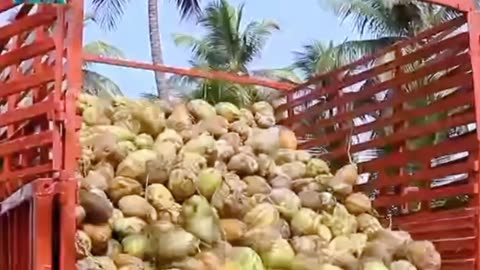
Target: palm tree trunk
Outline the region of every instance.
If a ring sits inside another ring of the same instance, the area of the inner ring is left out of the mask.
[[[161,41],[159,22],[159,14],[158,10],[159,6],[159,0],[148,0],[149,31],[150,43],[150,47],[153,64],[158,65],[164,65],[162,46]],[[167,80],[165,74],[160,72],[155,72],[155,79],[157,91],[157,96],[164,98],[168,98],[170,93],[169,92]]]

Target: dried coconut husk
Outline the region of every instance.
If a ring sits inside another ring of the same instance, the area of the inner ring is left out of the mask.
[[[405,247],[407,259],[415,265],[418,269],[427,270],[437,270],[441,269],[441,259],[440,255],[436,250],[434,246],[431,242],[427,241],[412,241]]]
[[[257,174],[260,176],[268,178],[269,178],[276,175],[273,174],[275,173],[276,165],[273,159],[269,156],[265,154],[261,153],[255,157],[258,164],[258,170]]]
[[[126,177],[118,176],[113,179],[110,184],[107,191],[108,196],[113,203],[117,203],[122,197],[129,195],[140,195],[142,191],[142,186],[137,180]]]
[[[299,179],[305,176],[306,170],[306,166],[303,162],[295,161],[293,162],[286,163],[280,166],[280,169],[282,173],[286,175],[290,178],[294,180]]]
[[[358,192],[357,193],[353,193],[348,196],[345,200],[344,204],[350,213],[357,215],[364,213],[370,212],[372,209],[372,203],[369,197],[362,193]]]
[[[250,126],[253,127],[255,124],[256,126],[255,120],[253,114],[250,110],[243,108],[242,108],[238,111],[240,111],[239,120],[241,120],[245,122]]]
[[[356,217],[359,231],[364,233],[370,238],[374,236],[376,232],[383,229],[382,225],[380,223],[376,218],[369,214],[365,213],[361,214]]]
[[[318,234],[320,225],[322,225],[322,216],[316,213],[312,210],[307,208],[302,208],[294,214],[290,222],[291,230],[294,235],[314,235]],[[330,237],[331,239],[331,234]]]
[[[417,269],[413,264],[408,261],[404,260],[397,260],[399,261],[392,262],[390,265],[390,270],[417,270]]]
[[[192,257],[188,257],[181,259],[171,262],[166,262],[162,264],[158,264],[161,269],[177,270],[178,269],[184,270],[182,269],[188,270],[192,270],[196,269],[201,270],[207,270],[207,269],[204,263],[200,260],[196,258]]]
[[[227,165],[227,168],[232,171],[236,172],[241,175],[251,175],[255,173],[258,169],[258,164],[255,158],[250,155],[243,153],[239,153],[231,157],[231,158]]]
[[[277,165],[281,165],[287,163],[297,161],[297,154],[295,150],[289,149],[280,149],[276,152],[275,157],[275,162]]]
[[[220,224],[225,236],[225,239],[230,242],[237,241],[241,239],[247,231],[247,225],[243,222],[241,220],[235,219],[220,219]]]
[[[91,145],[92,147],[94,158],[95,161],[99,161],[108,159],[116,150],[116,147],[118,140],[116,136],[110,132],[106,131],[108,132],[97,133],[93,136],[90,142],[83,144],[86,145]]]
[[[314,177],[318,175],[325,174],[330,174],[330,169],[328,165],[324,160],[316,158],[313,158],[308,160],[307,164],[306,175],[309,177]]]
[[[230,132],[229,132],[220,137],[220,140],[224,140],[228,142],[234,149],[236,151],[238,151],[238,149],[242,144],[242,140],[239,134],[238,133]]]
[[[357,258],[350,253],[338,253],[333,255],[333,257],[332,264],[340,267],[345,270],[356,270],[358,269],[359,261]]]
[[[249,126],[247,122],[240,120],[238,121],[236,121],[230,124],[229,128],[232,132],[237,133],[240,137],[242,141],[245,141],[250,136],[252,132],[252,128]]]
[[[258,101],[260,102],[255,102],[251,107],[251,112],[255,114],[272,114],[274,113],[274,109],[272,105],[269,103],[265,101]]]
[[[202,170],[206,168],[208,164],[207,159],[203,156],[199,154],[190,152],[184,152],[177,156],[177,159],[176,164],[174,168],[179,169],[183,169],[188,171],[192,173],[198,173]]]
[[[147,223],[143,220],[137,217],[124,217],[116,219],[113,223],[113,226],[112,226],[115,233],[119,236],[124,237],[130,235],[143,233],[144,230],[147,225]]]
[[[275,127],[270,128],[266,129],[253,128],[250,136],[245,142],[245,144],[251,147],[256,153],[260,153],[273,154],[279,149],[279,129]]]
[[[295,254],[293,250],[288,241],[282,238],[277,238],[273,243],[272,247],[268,250],[263,251],[259,252],[263,262],[264,266],[270,269],[289,269],[295,257]]]
[[[255,194],[268,194],[270,193],[272,189],[267,182],[263,177],[254,175],[255,176],[247,176],[243,178],[243,180],[246,184],[247,185],[246,192],[247,196],[252,196]]]
[[[272,226],[273,227],[261,227],[253,228],[247,231],[244,236],[242,240],[242,244],[250,247],[256,251],[259,252],[271,249],[276,239],[281,238],[281,233],[276,228]]]
[[[270,198],[277,208],[282,215],[284,217],[289,220],[300,210],[301,206],[301,201],[299,197],[295,193],[289,189],[283,188],[276,188],[271,191],[269,195]]]
[[[116,176],[122,176],[132,178],[132,179],[143,180],[146,174],[146,165],[149,160],[153,160],[157,158],[156,152],[146,149],[142,149],[133,152],[128,155],[117,167]]]
[[[125,159],[131,153],[137,150],[138,150],[134,143],[130,141],[121,141],[117,143],[115,151],[110,157],[109,159],[109,163],[116,166]]]
[[[275,118],[274,114],[262,114],[256,113],[255,116],[255,120],[258,126],[262,128],[266,128],[273,127],[275,124]]]
[[[358,169],[356,165],[354,164],[347,164],[341,168],[335,173],[334,178],[335,178],[339,181],[350,185],[355,185],[358,179]]]
[[[186,169],[181,168],[175,169],[170,173],[170,177],[168,183],[168,188],[171,192],[176,200],[180,202],[188,198],[194,194],[197,190],[196,186],[197,178],[194,171]]]
[[[110,218],[112,216],[113,208],[110,202],[109,202],[100,196],[94,193],[81,189],[79,192],[79,196],[80,204],[84,209],[86,213],[85,221],[94,224],[98,224],[107,222]]]
[[[172,143],[176,148],[177,150],[181,148],[183,145],[183,140],[181,136],[173,129],[166,128],[163,132],[159,134],[155,140],[154,146],[153,148],[155,149],[157,144],[160,144],[166,142]]]
[[[198,120],[207,119],[211,117],[216,116],[216,112],[214,107],[204,100],[200,99],[193,99],[195,100],[190,100],[187,104],[187,108],[192,115]]]
[[[81,223],[82,224],[86,217],[86,213],[85,209],[82,206],[78,205],[75,208],[76,224],[78,227]]]
[[[294,236],[290,241],[291,244],[293,248],[297,254],[300,253],[302,254],[315,256],[318,250],[324,248],[328,245],[328,241],[327,241],[318,235],[307,235],[305,236]]]
[[[88,106],[83,109],[82,114],[82,118],[84,123],[91,126],[96,125],[107,125],[111,124],[111,120],[106,116],[102,107],[92,106]]]
[[[170,129],[172,129],[178,132],[190,129],[192,126],[192,120],[190,116],[186,106],[182,103],[175,105],[172,112],[168,117],[166,121],[166,127]]]
[[[289,223],[284,219],[281,218],[277,223],[275,226],[280,233],[283,239],[289,239],[291,236],[292,235]]]
[[[332,214],[324,212],[323,215],[323,224],[329,227],[331,231],[334,236],[347,235],[357,232],[358,224],[356,218],[348,212],[346,208],[338,202],[334,209]]]
[[[380,229],[373,235],[372,239],[374,239],[374,241],[380,241],[387,244],[390,250],[390,252],[394,254],[397,250],[402,249],[410,243],[412,242],[412,238],[411,238],[410,234],[404,231],[395,231],[388,229]]]
[[[298,144],[296,136],[291,130],[283,127],[280,127],[279,134],[279,147],[282,148],[293,149],[297,149]]]
[[[351,242],[351,247],[350,251],[358,258],[362,255],[363,251],[366,246],[368,238],[365,234],[358,233],[354,233],[349,236],[349,238]]]
[[[113,229],[114,223],[117,222],[115,221],[124,217],[123,213],[118,209],[116,208],[114,208],[112,212],[112,215],[108,221],[109,224]]]
[[[108,242],[107,250],[105,254],[107,256],[113,259],[119,254],[122,252],[122,247],[120,243],[116,240],[114,239],[110,239]]]
[[[77,230],[75,234],[75,243],[76,257],[77,259],[81,259],[91,254],[92,246],[92,242],[90,238],[87,233],[81,230]]]
[[[269,180],[269,182],[272,188],[291,188],[292,186],[292,179],[285,175],[277,175]]]
[[[99,255],[104,254],[108,247],[108,242],[110,238],[111,240],[112,234],[112,230],[108,223],[99,225],[87,224],[83,224],[82,229],[90,239],[92,244],[91,254],[95,255]]]
[[[206,168],[201,171],[198,175],[198,177],[196,185],[200,194],[208,199],[210,199],[218,188],[219,188],[222,183],[223,179],[223,176],[221,171],[214,168]]]
[[[144,198],[138,195],[128,195],[121,198],[118,202],[118,206],[119,208],[125,216],[135,216],[148,221],[153,221],[157,220],[158,216],[156,211],[154,207]]]
[[[165,114],[160,107],[155,105],[150,102],[143,102],[141,107],[134,111],[134,115],[141,125],[140,131],[155,137],[165,128],[166,122],[165,118]]]
[[[220,160],[221,161],[227,161],[235,154],[235,150],[233,146],[227,141],[222,139],[215,141],[216,162]]]
[[[132,132],[133,133],[137,134],[139,133],[141,129],[141,124],[139,120],[134,118],[134,114],[131,108],[116,108],[112,116],[112,121],[115,126],[122,127]]]
[[[246,213],[247,214],[243,217],[243,221],[251,228],[260,227],[270,227],[275,225],[279,222],[280,218],[280,214],[278,210],[271,204],[267,203],[260,203]]]
[[[151,250],[151,242],[149,238],[145,235],[141,234],[132,234],[134,235],[129,235],[123,238],[121,243],[123,252],[134,256],[142,259],[146,259],[149,254],[150,256]]]
[[[224,257],[220,257],[215,253],[214,252],[202,251],[202,252],[196,255],[195,258],[202,262],[205,266],[206,270],[210,269],[214,270],[217,269],[221,269],[222,266],[225,259]]]
[[[181,152],[181,153],[186,152],[195,153],[204,156],[209,155],[213,152],[215,151],[215,139],[211,136],[207,134],[203,134],[199,136],[190,140],[182,147]]]
[[[135,145],[138,149],[151,149],[154,143],[154,139],[149,134],[143,133],[141,134],[140,134],[134,139],[134,143]]]
[[[112,259],[106,256],[90,256],[76,262],[76,269],[79,270],[117,270],[117,268],[114,263]]]
[[[146,166],[146,175],[143,181],[140,182],[145,185],[152,183],[164,184],[168,181],[170,174],[173,169],[174,165],[173,159],[166,160],[160,157],[156,159],[147,161]]]
[[[166,164],[170,165],[174,163],[176,159],[177,155],[177,150],[178,144],[177,146],[174,142],[168,141],[158,141],[160,142],[155,142],[155,143],[151,149],[157,153],[157,160],[161,160],[162,161]]]
[[[331,211],[336,204],[336,200],[334,196],[330,193],[326,192],[321,192],[305,190],[298,193],[302,206],[308,208],[318,211]]]
[[[121,253],[120,253],[116,255],[112,257],[112,258],[114,262],[117,267],[132,266],[130,265],[139,266],[143,266],[143,262],[140,258],[133,256],[129,254]]]
[[[393,254],[392,250],[387,246],[389,245],[380,241],[370,241],[372,242],[367,242],[366,246],[363,251],[362,258],[363,259],[377,260],[382,262],[387,265],[388,265],[392,262],[393,258]]]
[[[151,228],[148,233],[150,240],[151,238],[152,244],[153,256],[159,261],[181,259],[195,254],[199,250],[199,246],[200,242],[194,235],[180,228],[175,228],[171,230],[166,231],[162,231],[157,228]]]
[[[322,191],[322,186],[313,178],[300,178],[302,179],[297,179],[292,181],[292,190],[299,194],[300,193],[304,191],[318,191],[316,192]]]
[[[234,121],[239,119],[240,114],[240,110],[234,104],[227,102],[220,102],[215,105],[215,108],[218,115],[222,116],[230,122],[234,122]]]
[[[243,218],[246,214],[249,211],[255,206],[249,198],[237,192],[233,192],[235,193],[230,194],[226,197],[222,208],[220,211],[221,217]]]
[[[184,202],[182,206],[183,227],[202,241],[204,243],[211,244],[219,242],[222,238],[222,234],[220,224],[220,220],[215,210],[210,205],[208,201],[205,197],[198,195],[194,195]]]

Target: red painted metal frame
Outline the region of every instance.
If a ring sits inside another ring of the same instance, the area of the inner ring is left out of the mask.
[[[84,61],[132,68],[150,70],[187,76],[200,78],[222,80],[229,81],[241,84],[248,84],[262,86],[283,91],[290,91],[295,85],[288,83],[279,82],[246,76],[241,76],[230,73],[217,71],[209,71],[207,72],[199,70],[165,66],[166,65],[156,65],[149,63],[125,60],[85,54],[83,57]]]

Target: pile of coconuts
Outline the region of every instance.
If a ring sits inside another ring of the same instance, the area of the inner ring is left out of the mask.
[[[439,270],[441,266],[440,256],[430,241],[413,241],[407,232],[391,230],[383,227],[375,216],[371,202],[365,194],[352,192],[358,177],[356,164],[348,164],[335,172],[331,172],[326,162],[312,156],[306,151],[297,149],[297,140],[292,131],[275,123],[274,110],[269,103],[259,102],[246,109],[224,102],[213,106],[202,100],[192,100],[185,103],[173,104],[159,100],[134,100],[122,97],[107,101],[94,96],[82,94],[76,106],[83,119],[79,137],[83,149],[78,168],[79,203],[76,209],[77,229],[75,243],[77,260],[76,269],[84,270],[286,270]]]

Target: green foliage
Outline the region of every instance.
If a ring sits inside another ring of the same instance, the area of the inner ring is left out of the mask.
[[[110,30],[115,30],[119,22],[123,16],[126,8],[130,1],[131,0],[92,0],[92,4],[94,11],[96,15],[97,22],[105,29]],[[174,0],[174,1],[178,8],[182,17],[185,18],[195,14],[200,14],[200,0]]]
[[[85,63],[83,70],[84,81],[83,82],[83,90],[87,93],[110,99],[114,96],[123,95],[123,94],[120,88],[114,81],[98,72],[94,71],[91,63]],[[125,58],[124,53],[119,48],[100,40],[93,41],[84,45],[83,52],[89,54],[107,57],[118,58]],[[85,25],[89,22],[95,22],[95,14],[87,14],[84,19]]]
[[[273,79],[291,81],[299,81],[292,68],[253,70],[249,70],[249,65],[255,59],[260,57],[266,43],[271,35],[280,29],[279,24],[268,20],[243,23],[243,13],[244,5],[235,8],[225,0],[217,0],[208,4],[203,13],[198,19],[198,23],[205,31],[205,35],[198,37],[185,34],[174,34],[174,40],[177,45],[187,47],[191,50],[192,54],[191,64],[193,68],[201,69],[206,71],[211,70],[230,72],[239,75],[250,75]],[[244,85],[218,80],[209,80],[193,78],[186,78],[182,76],[173,76],[171,79],[179,89],[192,89],[182,95],[186,98],[202,98],[213,104],[223,101],[231,102],[239,106],[245,106],[255,101],[268,99],[276,96],[274,90],[248,85]]]

